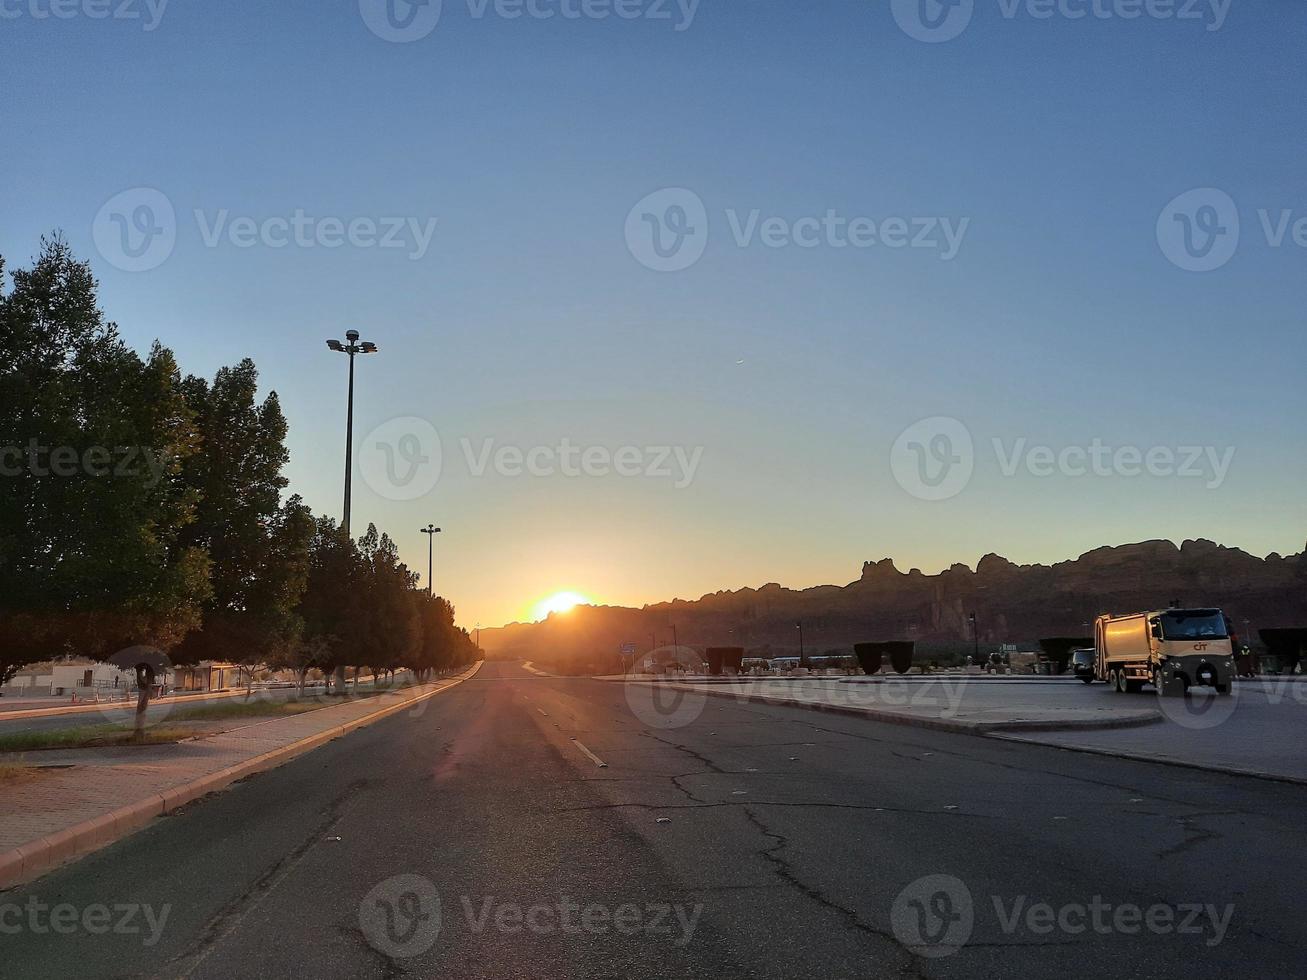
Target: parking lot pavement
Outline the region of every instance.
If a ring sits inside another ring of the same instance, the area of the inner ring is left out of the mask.
[[[1082,692],[1085,696],[1126,701],[1151,700],[1161,710],[1162,723],[1144,729],[1031,734],[1003,733],[1003,737],[1099,753],[1307,783],[1307,760],[1302,737],[1307,717],[1307,685],[1296,679],[1269,677],[1238,681],[1231,696],[1221,697],[1199,692],[1187,698],[1157,699],[1150,687],[1134,695],[1115,695],[1104,686],[1094,685]]]

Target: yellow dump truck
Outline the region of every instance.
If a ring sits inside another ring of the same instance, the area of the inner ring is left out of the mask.
[[[1235,670],[1227,619],[1219,608],[1171,609],[1125,615],[1098,616],[1095,627],[1095,678],[1108,683],[1119,693],[1139,691],[1145,683],[1152,684],[1159,695],[1183,695],[1192,686],[1210,686],[1219,694],[1229,694]]]

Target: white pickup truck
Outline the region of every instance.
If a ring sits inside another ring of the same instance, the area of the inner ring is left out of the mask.
[[[1192,686],[1210,686],[1219,694],[1229,694],[1235,670],[1227,619],[1219,608],[1172,609],[1098,618],[1095,627],[1095,678],[1110,683],[1117,692],[1139,691],[1146,682],[1152,684],[1159,695],[1183,695]]]

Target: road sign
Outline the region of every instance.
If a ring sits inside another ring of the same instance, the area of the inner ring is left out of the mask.
[[[637,651],[637,645],[634,643],[625,643],[621,645],[620,652],[624,655],[634,655]]]

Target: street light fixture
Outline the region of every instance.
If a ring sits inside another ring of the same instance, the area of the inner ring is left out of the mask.
[[[803,625],[801,620],[796,623],[796,629],[798,630],[800,650],[799,667],[808,667],[805,651],[803,635]]]
[[[420,529],[420,532],[428,536],[429,545],[428,578],[429,596],[434,597],[433,584],[433,561],[434,539],[435,535],[441,533],[442,529],[431,524],[424,528]]]
[[[352,482],[352,429],[354,394],[354,359],[356,354],[373,354],[379,350],[373,342],[360,342],[360,333],[356,330],[348,330],[346,334],[346,344],[336,340],[326,340],[329,350],[349,355],[348,403],[347,414],[347,437],[346,442],[343,523],[342,527],[348,536],[350,529],[351,498]]]

